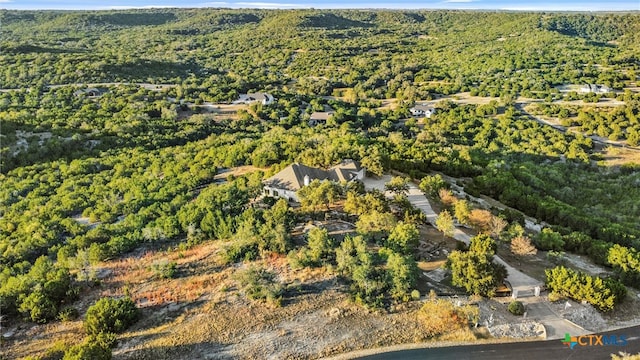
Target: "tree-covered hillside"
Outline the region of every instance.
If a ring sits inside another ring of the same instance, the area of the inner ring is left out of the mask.
[[[487,195],[512,208],[494,213],[515,224],[529,214],[553,228],[550,241],[541,235],[537,247],[578,252],[615,269],[627,283],[639,277],[640,269],[622,266],[624,256],[634,257],[640,248],[640,165],[630,162],[618,167],[602,162],[606,136],[620,148],[638,145],[640,98],[637,81],[640,64],[640,15],[429,11],[155,9],[116,11],[0,11],[0,299],[3,315],[38,322],[55,321],[64,308],[78,298],[84,269],[91,264],[114,259],[145,244],[173,241],[187,247],[209,240],[230,240],[226,260],[233,262],[292,252],[299,262],[337,265],[362,302],[377,304],[408,298],[411,262],[389,248],[371,256],[366,244],[392,248],[384,236],[354,237],[338,246],[319,234],[312,250],[291,241],[292,216],[287,205],[267,204],[262,209],[253,202],[261,190],[261,180],[293,162],[327,168],[345,159],[359,160],[375,173],[396,169],[418,180],[437,171],[456,178],[470,195]],[[347,187],[328,189],[326,207],[358,195],[380,208],[363,215],[388,220],[387,233],[397,224],[420,222],[412,211],[392,215],[384,200]],[[240,94],[259,91],[274,94],[274,104],[231,105]],[[410,107],[425,102],[436,109],[430,118],[412,118]],[[546,125],[533,116],[557,116],[571,130],[563,132]],[[219,170],[246,166],[257,171],[221,179]],[[313,112],[332,112],[325,124],[314,126],[309,121]],[[584,84],[605,85],[604,93],[583,93],[575,89]],[[369,291],[369,283],[379,284],[384,291]],[[163,277],[172,268],[157,270]]]
[[[211,87],[211,83],[232,83],[231,88],[238,91],[318,77],[325,81],[324,92],[332,87],[361,86],[361,90],[375,97],[395,96],[398,92],[439,90],[451,93],[479,87],[495,93],[549,90],[551,86],[565,83],[604,82],[619,89],[626,75],[613,71],[591,74],[588,66],[614,64],[633,67],[639,50],[637,15],[578,15],[570,16],[539,13],[491,13],[447,11],[409,12],[334,11],[300,10],[290,11],[187,9],[181,10],[148,10],[109,12],[28,12],[2,11],[2,62],[4,73],[0,80],[0,87],[6,88],[78,82],[135,81],[176,82]],[[443,81],[438,87],[429,81]]]

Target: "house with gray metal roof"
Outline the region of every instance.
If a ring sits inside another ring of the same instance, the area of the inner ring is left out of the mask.
[[[430,118],[435,112],[436,111],[434,107],[424,104],[416,104],[415,106],[409,109],[412,116],[419,117],[423,117]]]
[[[264,104],[262,105],[267,105],[272,104],[275,100],[271,94],[267,93],[249,93],[245,94],[240,94],[238,99],[232,102],[232,104],[249,104],[257,102]]]
[[[323,125],[326,124],[329,118],[334,115],[334,112],[313,112],[310,116],[308,124],[311,126]]]
[[[365,169],[357,162],[349,159],[344,161],[340,164],[332,167],[327,170],[318,168],[311,167],[297,163],[293,163],[271,177],[263,181],[264,187],[264,195],[283,198],[292,201],[299,202],[297,195],[297,191],[304,187],[309,185],[313,180],[325,181],[346,182],[358,180],[362,180],[365,175]]]

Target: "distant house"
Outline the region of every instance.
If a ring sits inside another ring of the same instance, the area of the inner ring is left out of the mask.
[[[332,116],[335,114],[332,112],[313,112],[310,117],[309,122],[308,121],[309,126],[315,126],[323,124],[326,124],[327,120]]]
[[[291,164],[273,176],[263,181],[264,187],[264,194],[268,196],[279,197],[291,201],[299,202],[297,195],[298,190],[308,185],[315,180],[326,181],[324,180],[339,182],[361,180],[365,177],[365,169],[361,167],[359,163],[349,159],[338,165],[334,166],[327,170],[310,167],[297,163]]]
[[[249,104],[257,102],[264,104],[262,105],[267,105],[271,104],[275,101],[274,97],[270,94],[266,93],[249,93],[247,94],[240,94],[239,98],[232,103],[235,104]]]
[[[611,92],[611,88],[608,87],[604,85],[592,84],[585,84],[580,88],[580,92],[585,93],[606,93]]]
[[[423,117],[430,118],[435,112],[436,111],[434,107],[423,104],[416,104],[415,106],[409,109],[410,112],[412,116],[417,117]]]
[[[96,88],[89,88],[85,89],[81,89],[74,92],[74,96],[83,96],[94,97],[101,96],[103,93],[100,89]]]

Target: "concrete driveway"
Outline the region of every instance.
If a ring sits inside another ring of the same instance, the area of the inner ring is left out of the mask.
[[[518,293],[525,294],[529,292],[533,293],[534,286],[543,286],[541,282],[521,272],[508,264],[498,256],[496,254],[494,261],[503,265],[507,268],[508,274],[507,280]],[[411,183],[409,185],[408,199],[413,206],[421,210],[425,213],[428,222],[435,227],[435,221],[438,216],[431,206],[429,201],[419,188],[415,184]],[[363,180],[366,190],[376,189],[385,192],[384,184],[393,178],[389,175],[385,175],[379,178],[373,178],[367,177]],[[454,231],[454,238],[467,244],[470,243],[471,236],[456,228]],[[390,192],[385,195],[391,196]]]
[[[527,308],[528,318],[534,319],[544,324],[547,334],[547,339],[558,339],[563,338],[565,333],[569,333],[573,335],[579,335],[589,333],[588,331],[570,322],[552,311],[545,300],[539,297],[534,297],[534,288],[544,284],[511,266],[497,255],[494,258],[494,262],[499,263],[505,266],[508,272],[507,280],[518,293],[521,301],[527,304]],[[431,206],[429,201],[415,184],[410,183],[408,198],[413,206],[423,211],[427,217],[427,221],[435,227],[435,222],[437,215]],[[384,184],[392,179],[390,175],[385,175],[379,178],[371,178],[367,177],[363,180],[366,190],[371,190],[375,189],[385,192]],[[471,237],[460,229],[456,228],[454,232],[454,238],[469,245]],[[385,195],[390,198],[392,193],[386,192]]]

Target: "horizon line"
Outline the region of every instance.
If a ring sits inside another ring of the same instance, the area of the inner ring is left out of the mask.
[[[556,8],[518,6],[510,7],[463,7],[464,4],[472,4],[472,2],[466,2],[446,0],[441,5],[461,4],[461,7],[441,6],[437,6],[441,4],[434,4],[430,7],[377,6],[357,7],[321,7],[298,4],[290,4],[272,3],[250,3],[246,2],[230,3],[221,2],[216,5],[212,2],[210,5],[202,4],[202,6],[192,5],[188,6],[172,5],[120,6],[72,7],[14,8],[9,8],[2,6],[0,10],[7,11],[108,11],[182,9],[210,9],[233,10],[342,10],[392,10],[399,11],[406,10],[410,11],[439,10],[462,11],[494,11],[517,12],[562,12],[593,13],[635,12],[640,13],[640,9],[636,8],[629,8],[607,9],[595,8],[591,9],[578,7]],[[13,3],[11,2],[3,2],[0,0],[0,4],[5,5]]]

